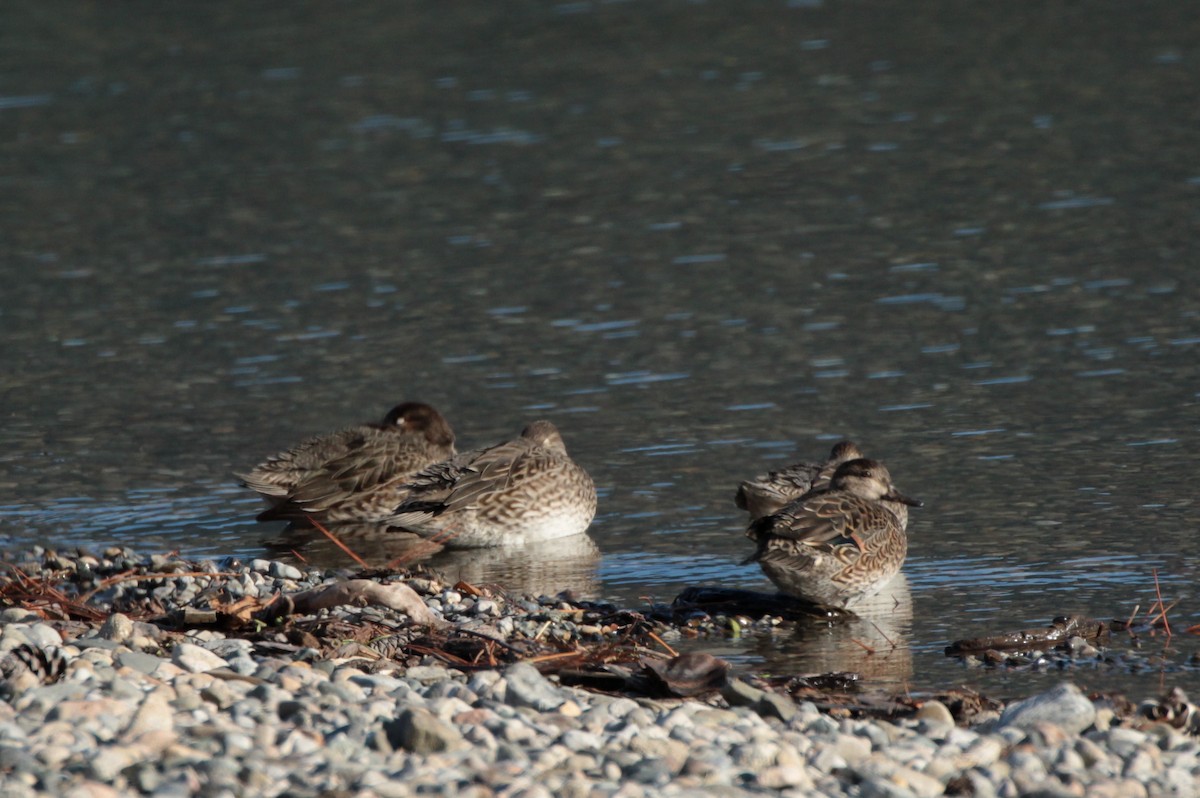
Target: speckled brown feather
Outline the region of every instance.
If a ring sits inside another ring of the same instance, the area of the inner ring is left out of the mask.
[[[801,462],[742,482],[735,497],[735,502],[738,507],[749,512],[752,521],[777,512],[790,502],[811,491],[825,489],[837,468],[844,462],[864,457],[856,445],[850,441],[841,441],[832,448],[829,459],[822,463]]]
[[[456,535],[447,543],[464,547],[512,544],[519,541],[524,534],[537,535],[529,529],[555,525],[555,518],[570,519],[563,524],[582,533],[594,514],[596,501],[594,485],[585,471],[571,460],[556,429],[548,422],[536,422],[525,429],[521,437],[490,447],[469,452],[425,469],[413,476],[407,484],[408,498],[396,508],[388,523],[429,536],[448,532]]]
[[[755,553],[746,562],[758,561],[767,576],[784,591],[818,603],[845,607],[876,591],[900,569],[907,552],[906,518],[895,511],[913,501],[894,491],[888,470],[879,462],[857,458],[840,466],[827,490],[812,491],[776,513],[753,522],[746,533],[758,543]]]
[[[259,516],[259,520],[294,519],[310,516],[326,522],[375,521],[384,516],[407,494],[396,491],[413,472],[454,455],[454,434],[438,410],[421,403],[405,403],[394,408],[379,426],[366,425],[312,441],[325,441],[302,457],[305,468],[299,469],[294,461],[286,492],[273,494],[279,501]],[[315,462],[320,454],[328,455],[323,461]]]

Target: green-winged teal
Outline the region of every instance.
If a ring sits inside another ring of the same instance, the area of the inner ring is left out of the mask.
[[[896,491],[887,468],[880,461],[858,458],[839,465],[826,489],[817,489],[791,502],[777,512],[752,522],[746,534],[758,543],[756,552],[746,562],[757,561],[769,579],[784,592],[824,606],[848,607],[879,591],[901,568],[907,552],[907,506],[922,506],[919,502]]]
[[[240,475],[245,485],[264,495],[274,506],[261,513],[258,520],[313,518],[327,523],[350,522],[376,522],[383,519],[407,495],[398,489],[406,479],[421,469],[455,455],[453,431],[439,411],[426,403],[408,402],[395,406],[379,424],[365,424],[308,439],[290,449],[267,459],[246,475]]]
[[[834,472],[844,462],[864,456],[855,443],[848,441],[841,441],[833,447],[828,460],[823,463],[801,462],[742,482],[735,497],[736,505],[750,514],[751,521],[773,514],[790,502],[812,490],[826,488]]]
[[[386,523],[412,531],[453,548],[480,548],[521,544],[581,534],[588,528],[596,509],[596,491],[590,475],[570,458],[557,428],[549,421],[536,421],[525,428],[520,437],[495,446],[464,453],[444,462],[435,464],[416,474],[408,483],[409,498],[398,506]]]

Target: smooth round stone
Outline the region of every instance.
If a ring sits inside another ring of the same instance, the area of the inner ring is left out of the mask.
[[[1096,717],[1096,707],[1073,683],[1065,682],[1048,691],[1009,705],[1002,713],[997,728],[1013,727],[1029,729],[1042,721],[1056,724],[1069,734],[1077,734],[1092,725]]]
[[[740,767],[753,771],[758,771],[768,766],[776,764],[779,756],[779,746],[773,743],[750,743],[734,747],[731,752],[735,763]]]
[[[22,623],[35,623],[42,617],[36,612],[20,607],[9,607],[0,612],[0,624],[5,625],[5,635],[9,630],[15,628],[7,625]]]
[[[361,672],[352,672],[349,681],[362,688],[380,694],[385,694],[397,691],[411,691],[412,687],[404,681],[385,674],[365,674]]]
[[[836,721],[826,716],[820,716],[813,719],[808,725],[807,731],[811,734],[824,737],[833,738],[840,732],[840,726]]]
[[[131,619],[121,613],[112,613],[100,627],[98,634],[101,638],[119,643],[129,640],[134,635],[134,625]]]
[[[505,698],[506,703],[515,706],[524,706],[543,712],[555,710],[567,700],[561,690],[552,684],[532,665],[521,662],[509,666],[503,671],[507,686]]]
[[[835,749],[847,763],[853,764],[869,757],[872,751],[870,741],[858,736],[847,734],[840,734],[834,744]]]
[[[229,685],[224,681],[219,679],[215,679],[207,686],[201,689],[199,694],[202,699],[217,706],[218,708],[223,709],[234,703],[237,699]]]
[[[760,771],[756,776],[757,785],[766,789],[775,790],[790,788],[805,790],[813,790],[813,781],[802,767],[788,766],[771,766]]]
[[[363,703],[367,697],[367,693],[358,685],[350,681],[331,680],[317,685],[318,692],[325,695],[330,695],[347,704],[354,705]]]
[[[598,752],[604,747],[604,742],[599,736],[582,731],[572,729],[563,733],[560,739],[563,745],[575,752]]]
[[[122,651],[114,653],[114,661],[117,666],[128,668],[144,674],[152,674],[166,661],[160,657],[155,656],[138,651]]]
[[[405,679],[425,683],[431,683],[449,679],[451,676],[451,672],[445,668],[440,666],[415,666],[407,669],[404,673]]]
[[[172,649],[172,662],[187,671],[194,673],[204,672],[225,667],[227,663],[223,658],[197,645],[186,643],[179,643]]]
[[[253,644],[248,640],[233,638],[223,638],[225,639],[214,640],[204,645],[205,648],[218,656],[227,659],[238,655],[249,654],[253,651]]]
[[[298,581],[303,579],[303,573],[295,566],[277,561],[272,561],[268,567],[267,574],[271,577]]]
[[[258,669],[259,665],[253,658],[248,655],[239,655],[227,660],[226,667],[230,670],[240,675],[247,676],[253,675]]]
[[[937,726],[952,727],[956,725],[954,719],[948,708],[941,702],[937,700],[931,700],[925,702],[918,710],[914,717],[918,720],[924,721],[931,726]]]
[[[432,698],[427,699],[429,710],[441,719],[449,721],[454,716],[472,712],[473,711],[471,705],[453,696]]]
[[[449,678],[434,683],[425,690],[426,699],[445,698],[456,698],[468,704],[473,704],[478,700],[478,696],[464,683],[455,679]]]
[[[29,627],[24,630],[24,635],[29,644],[41,648],[51,648],[63,645],[63,640],[61,635],[52,627],[43,623],[38,623]]]

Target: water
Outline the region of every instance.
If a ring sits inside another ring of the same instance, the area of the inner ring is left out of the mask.
[[[739,479],[822,453],[844,436],[888,463],[900,489],[927,502],[912,518],[906,594],[866,653],[867,630],[808,630],[789,639],[712,644],[745,668],[861,670],[888,687],[967,685],[1008,693],[1058,677],[970,672],[940,656],[949,640],[1044,624],[1062,612],[1121,618],[1153,601],[1155,570],[1179,628],[1195,622],[1195,449],[1200,420],[1200,289],[1195,277],[1197,61],[1186,47],[1200,23],[1183,5],[1161,0],[1130,7],[1097,1],[1025,11],[950,3],[785,3],[432,4],[398,13],[389,3],[269,10],[95,8],[83,18],[57,2],[18,8],[0,30],[0,280],[0,409],[0,531],[6,546],[127,544],[194,555],[288,553],[344,564],[333,547],[252,522],[259,505],[230,475],[308,434],[380,416],[402,398],[434,402],[453,422],[463,448],[506,439],[535,417],[552,418],[601,491],[592,549],[540,556],[538,574],[515,556],[438,562],[467,576],[579,587],[624,602],[667,600],[694,583],[765,589],[731,499]],[[1195,688],[1196,674],[1130,675],[1083,672],[1085,686],[1153,693],[1163,679]],[[359,540],[364,554],[390,558],[387,544]],[[1177,635],[1177,663],[1195,646]]]

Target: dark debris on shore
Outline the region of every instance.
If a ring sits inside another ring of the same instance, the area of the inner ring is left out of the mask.
[[[0,559],[0,606],[34,614],[70,641],[119,612],[136,623],[165,649],[188,632],[207,628],[250,641],[261,653],[300,660],[359,659],[367,673],[383,665],[408,667],[435,664],[467,672],[527,663],[567,684],[612,694],[670,697],[719,697],[727,703],[752,703],[767,713],[786,714],[777,698],[812,702],[823,710],[843,717],[903,718],[916,716],[931,700],[943,704],[960,726],[998,715],[1004,703],[963,688],[935,694],[883,696],[859,689],[859,677],[854,672],[732,677],[725,661],[701,652],[678,653],[667,641],[768,630],[790,623],[838,623],[847,613],[814,607],[782,596],[711,588],[685,590],[673,603],[634,610],[563,594],[553,597],[514,596],[497,587],[442,583],[436,574],[422,571],[362,572],[303,570],[277,562],[191,561],[170,554],[142,557],[127,549],[64,553],[39,548]],[[1138,668],[1137,648],[1119,652],[1110,647],[1114,627],[1133,634],[1132,624],[1062,617],[1044,628],[954,642],[945,652],[971,666],[1068,669],[1083,664]],[[1141,710],[1146,717],[1190,729],[1197,721],[1186,696],[1176,691]],[[1134,715],[1134,705],[1115,695],[1110,702],[1126,717]],[[54,665],[27,651],[24,655],[51,676]]]

